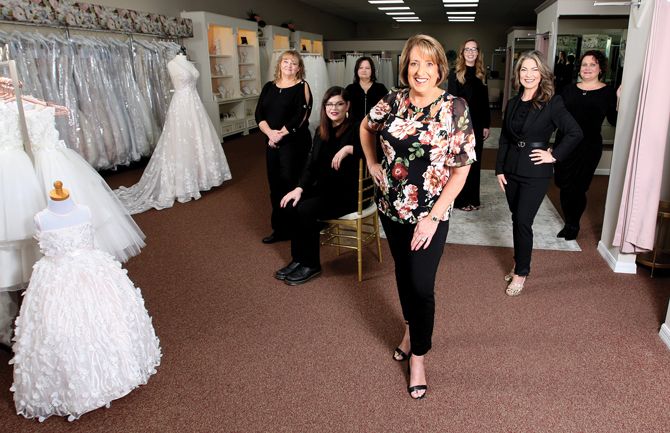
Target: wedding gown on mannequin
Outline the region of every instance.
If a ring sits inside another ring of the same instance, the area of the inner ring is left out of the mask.
[[[25,293],[16,325],[13,350],[14,380],[12,388],[17,413],[28,418],[37,418],[41,421],[52,415],[68,416],[71,421],[85,413],[103,406],[127,394],[136,387],[146,383],[160,363],[161,354],[158,340],[139,289],[135,287],[120,264],[110,255],[93,247],[94,230],[89,221],[84,222],[66,227],[38,230],[36,236],[44,256],[35,265],[30,283]],[[67,215],[56,214],[47,209],[56,218],[67,218]]]
[[[139,182],[131,187],[120,187],[115,193],[131,214],[143,212],[151,208],[162,209],[172,207],[175,200],[182,202],[200,198],[200,191],[208,190],[230,179],[231,175],[226,158],[216,132],[195,87],[199,72],[183,55],[178,55],[168,63],[168,70],[175,89],[168,111],[163,131],[153,154]]]
[[[54,181],[59,180],[72,188],[72,197],[79,204],[85,205],[93,210],[92,223],[95,229],[95,242],[97,247],[113,255],[120,261],[125,262],[131,257],[139,254],[141,248],[145,246],[143,233],[103,179],[78,153],[66,147],[65,143],[59,139],[59,134],[55,127],[55,112],[53,107],[31,109],[25,112],[37,176],[43,188],[41,196],[46,197],[48,192],[53,188]]]

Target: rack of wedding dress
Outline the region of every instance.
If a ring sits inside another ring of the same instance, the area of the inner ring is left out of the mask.
[[[132,37],[122,40],[111,35],[98,37],[78,36],[71,37],[56,33],[46,34],[34,32],[15,31],[11,33],[0,32],[0,45],[7,45],[7,57],[16,61],[19,74],[23,79],[25,92],[43,100],[53,101],[70,109],[69,116],[56,119],[56,127],[68,147],[76,151],[95,169],[106,169],[128,164],[150,154],[160,135],[170,99],[170,82],[166,72],[168,62],[179,51],[179,45],[171,41],[141,40]]]
[[[313,136],[320,123],[321,105],[324,95],[330,86],[330,81],[325,61],[322,55],[317,53],[301,53],[305,64],[306,80],[309,83],[313,97],[312,110],[309,119],[309,129]]]

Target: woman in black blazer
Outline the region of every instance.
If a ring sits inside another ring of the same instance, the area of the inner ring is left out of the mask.
[[[510,210],[512,213],[515,265],[511,272],[504,277],[508,284],[506,291],[507,295],[516,296],[522,292],[526,278],[529,274],[533,242],[532,224],[553,175],[553,163],[564,160],[582,139],[582,130],[566,109],[560,96],[554,96],[553,78],[552,73],[537,51],[529,51],[521,54],[515,67],[514,83],[515,89],[524,89],[508,102],[500,138],[496,167],[496,173],[500,187],[505,192]],[[556,128],[562,133],[561,141],[550,148],[549,139]]]
[[[275,277],[290,285],[303,284],[321,273],[319,233],[321,228],[319,219],[337,218],[357,210],[357,200],[359,161],[363,156],[359,133],[359,122],[351,121],[347,113],[350,108],[350,98],[346,90],[336,85],[327,90],[322,100],[320,125],[315,134],[311,149],[296,188],[287,193],[281,200],[280,205],[286,209],[292,223],[290,232],[292,260],[287,266],[275,272]]]

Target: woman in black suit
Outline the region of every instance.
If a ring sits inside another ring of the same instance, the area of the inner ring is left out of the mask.
[[[288,265],[275,273],[275,277],[290,285],[301,284],[319,275],[321,271],[319,235],[320,229],[319,219],[336,218],[357,211],[357,202],[359,160],[363,157],[359,134],[359,122],[351,121],[347,115],[350,108],[350,100],[346,91],[342,87],[334,86],[327,90],[322,100],[320,125],[315,134],[311,150],[297,186],[281,199],[280,205],[291,214],[292,227],[291,232],[291,250],[292,260]]]
[[[529,275],[533,242],[532,224],[553,175],[553,164],[566,159],[582,138],[582,130],[566,109],[561,96],[554,96],[553,75],[537,51],[528,51],[521,54],[515,67],[514,83],[515,89],[523,91],[508,102],[500,138],[496,167],[496,173],[500,187],[505,192],[510,210],[512,213],[515,267],[504,278],[509,283],[506,290],[507,295],[515,296],[521,293],[527,276]],[[549,139],[556,128],[562,133],[562,140],[550,148]]]

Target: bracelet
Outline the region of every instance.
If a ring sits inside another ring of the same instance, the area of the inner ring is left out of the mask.
[[[434,215],[428,215],[430,216],[430,220],[433,222],[438,222],[439,224],[440,218]]]

